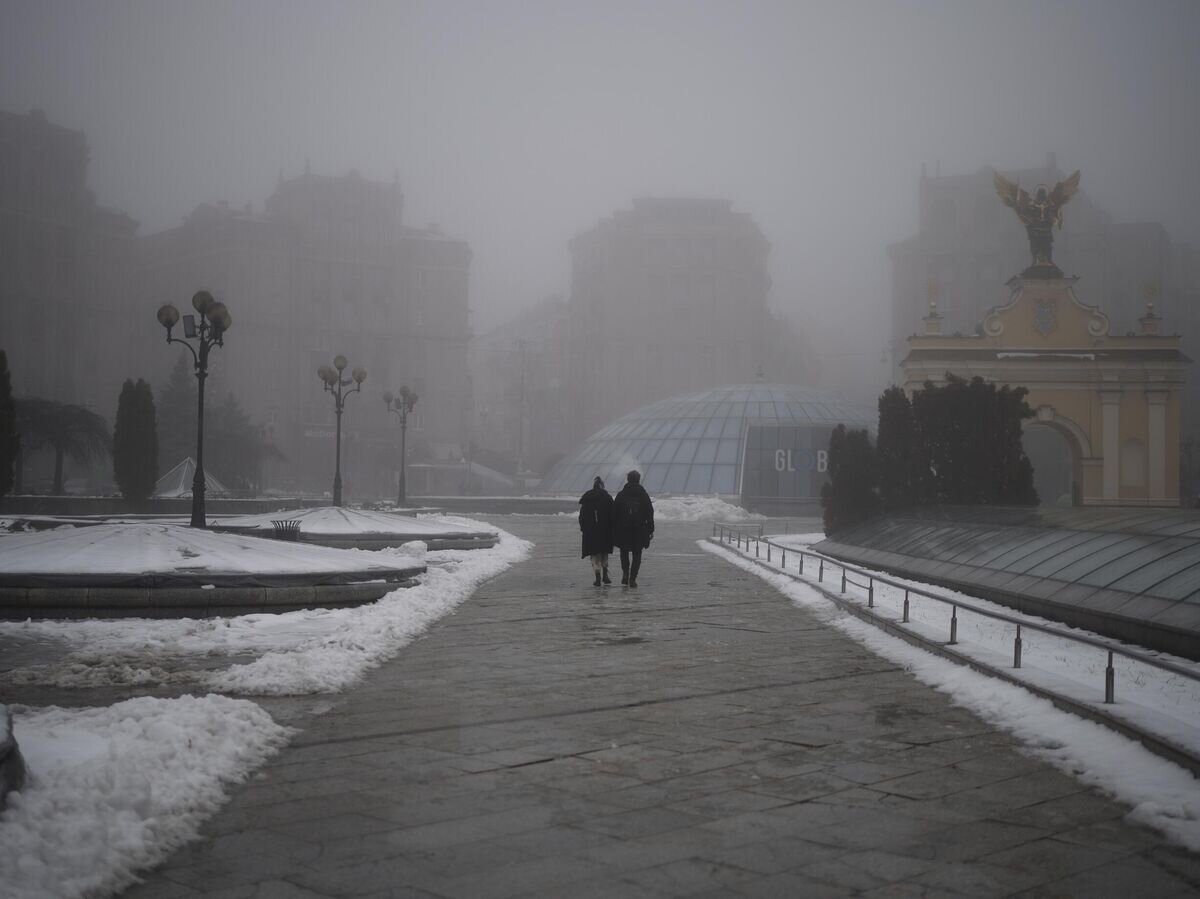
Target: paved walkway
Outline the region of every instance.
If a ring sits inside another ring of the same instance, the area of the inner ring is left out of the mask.
[[[592,588],[571,518],[506,518],[496,523],[538,542],[532,559],[497,579],[311,724],[206,826],[202,840],[179,851],[126,897],[458,897],[867,896],[1194,896],[1200,888],[1200,857],[1163,844],[1157,833],[1122,822],[1124,808],[1021,752],[1013,740],[792,605],[758,579],[697,549],[705,526],[663,524],[635,590]]]

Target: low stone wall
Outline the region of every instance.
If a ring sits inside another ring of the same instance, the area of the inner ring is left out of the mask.
[[[416,581],[408,579],[398,581],[342,584],[235,587],[180,586],[170,587],[0,587],[0,619],[15,620],[57,618],[209,618],[265,612],[276,613],[311,608],[325,608],[359,605],[376,601],[394,590],[412,586]]]
[[[0,516],[35,515],[47,515],[68,517],[105,515],[109,516],[154,515],[191,516],[191,498],[153,498],[135,507],[121,497],[17,495],[0,498]],[[205,502],[206,515],[238,515],[304,508],[329,504],[318,499],[275,498],[239,499],[208,497]]]

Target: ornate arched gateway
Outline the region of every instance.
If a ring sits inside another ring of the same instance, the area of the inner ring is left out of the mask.
[[[988,312],[978,336],[942,336],[936,306],[925,319],[926,333],[909,339],[909,354],[902,364],[905,389],[910,395],[927,381],[944,385],[947,372],[966,378],[979,376],[988,381],[1027,387],[1037,423],[1053,426],[1072,446],[1074,495],[1084,505],[1178,505],[1179,495],[1178,470],[1180,401],[1187,358],[1180,352],[1180,337],[1158,335],[1158,318],[1149,307],[1138,334],[1110,335],[1108,320],[1099,309],[1082,303],[1075,294],[1075,278],[1036,279],[1020,276],[1010,280],[1011,301]]]
[[[1137,334],[1111,335],[1107,317],[1098,308],[1081,302],[1075,290],[1078,279],[1064,276],[1050,257],[1050,229],[1078,184],[1078,173],[1049,191],[1041,186],[1032,196],[997,175],[997,189],[1005,203],[1016,208],[1029,233],[1034,264],[1009,281],[1010,301],[989,311],[976,336],[943,336],[935,302],[925,320],[925,334],[909,338],[909,353],[902,365],[905,389],[910,395],[927,381],[944,385],[947,372],[966,378],[978,376],[995,383],[1025,386],[1038,423],[1050,426],[1064,436],[1072,449],[1072,496],[1084,505],[1179,505],[1179,429],[1181,394],[1188,359],[1180,351],[1180,337],[1159,335],[1159,320],[1149,302]]]

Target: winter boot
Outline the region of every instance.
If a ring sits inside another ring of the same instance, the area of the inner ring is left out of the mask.
[[[629,585],[630,580],[629,577],[629,573],[628,569],[623,568],[622,571],[621,585]]]
[[[601,573],[597,572],[594,579],[593,586],[600,587],[602,582],[601,579]]]
[[[611,584],[611,580],[609,574],[608,567],[604,566],[602,570],[602,580],[603,584],[607,585]]]

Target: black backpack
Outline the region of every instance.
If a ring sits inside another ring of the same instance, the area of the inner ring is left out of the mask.
[[[638,528],[641,524],[640,504],[635,498],[629,497],[624,497],[619,504],[618,520],[621,527],[632,531]]]

